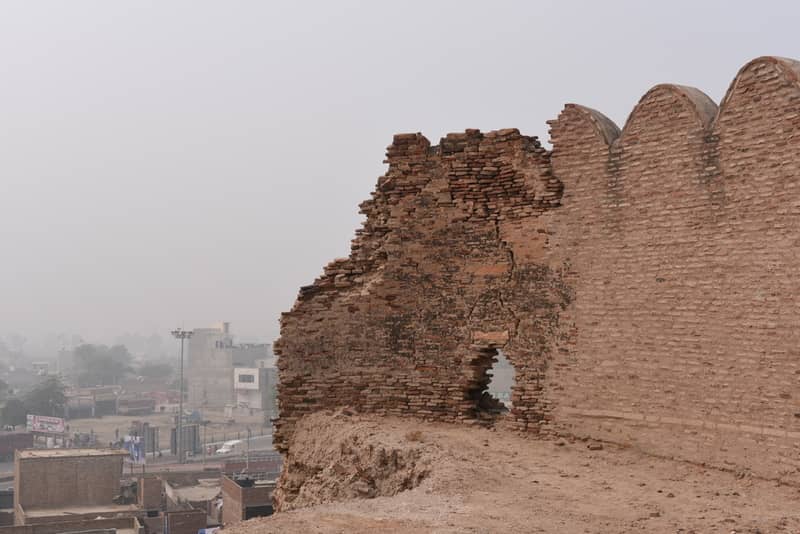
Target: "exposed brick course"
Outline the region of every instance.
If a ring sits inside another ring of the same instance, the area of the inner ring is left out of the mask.
[[[206,528],[207,524],[206,515],[205,511],[194,509],[190,510],[166,512],[166,531],[170,534],[197,534],[198,531]]]
[[[256,485],[248,487],[242,487],[233,479],[223,474],[221,477],[221,487],[223,502],[222,524],[226,526],[243,521],[247,518],[247,509],[252,507],[271,506],[273,501],[272,496],[274,489],[274,484],[266,485]]]
[[[294,308],[282,316],[278,352],[280,417],[275,443],[282,448],[300,416],[322,409],[348,405],[364,411],[447,421],[484,421],[486,374],[499,347],[517,370],[512,409],[505,421],[517,431],[578,434],[632,445],[653,452],[800,481],[800,279],[797,275],[800,216],[800,63],[766,56],[746,64],[736,77],[719,108],[699,90],[671,85],[657,85],[641,99],[621,131],[601,113],[570,103],[551,124],[552,152],[515,130],[450,134],[434,147],[420,134],[397,134],[387,151],[388,170],[361,208],[367,219],[356,235],[349,258],[332,261],[313,285],[303,287]]]
[[[47,450],[16,450],[15,455],[14,504],[17,525],[27,521],[34,522],[30,518],[26,520],[23,512],[35,509],[51,509],[56,510],[75,506],[88,507],[95,506],[100,507],[113,505],[115,496],[119,495],[125,451],[107,449],[51,449]]]

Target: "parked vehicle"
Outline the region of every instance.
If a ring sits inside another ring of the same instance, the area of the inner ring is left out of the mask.
[[[221,447],[216,450],[215,454],[219,455],[232,453],[238,451],[240,447],[243,442],[242,440],[231,440],[223,443]]]

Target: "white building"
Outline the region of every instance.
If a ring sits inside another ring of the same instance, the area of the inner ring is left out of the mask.
[[[275,393],[277,372],[274,367],[255,367],[251,368],[234,368],[235,412],[253,414],[263,412],[269,417],[277,415],[275,411]]]

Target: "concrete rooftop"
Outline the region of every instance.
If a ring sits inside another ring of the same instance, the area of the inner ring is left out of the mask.
[[[82,449],[32,449],[18,450],[19,459],[40,458],[84,457],[91,456],[125,456],[129,455],[128,451],[115,449],[93,449],[86,448]]]

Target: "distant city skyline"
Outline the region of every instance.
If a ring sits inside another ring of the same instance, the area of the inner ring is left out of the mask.
[[[48,333],[30,338],[17,332],[0,332],[0,347],[16,352],[20,350],[24,353],[41,357],[52,357],[61,349],[72,349],[82,344],[110,345],[125,345],[133,355],[148,354],[154,356],[160,353],[168,357],[172,357],[177,348],[175,341],[168,333],[160,332],[143,333],[137,332],[126,332],[114,334],[110,334],[106,337],[94,337],[86,336],[76,333]],[[237,344],[262,343],[272,344],[273,340],[264,337],[240,335],[232,328],[231,333]],[[186,329],[206,329],[217,326],[217,324],[194,326]]]

